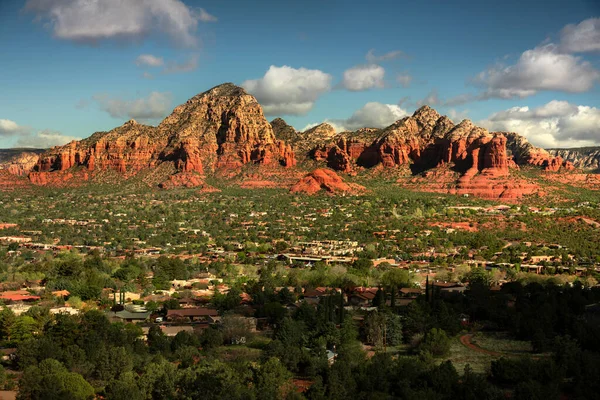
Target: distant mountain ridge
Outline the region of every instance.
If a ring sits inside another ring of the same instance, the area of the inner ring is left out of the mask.
[[[12,175],[27,176],[32,169],[37,163],[40,154],[48,150],[45,149],[24,148],[13,148],[9,149],[0,149],[0,169],[9,171]]]
[[[550,154],[556,157],[560,157],[565,160],[570,162],[577,168],[585,170],[595,171],[596,173],[600,173],[600,146],[595,147],[572,148],[560,149],[548,149]]]
[[[91,179],[104,171],[114,171],[126,179],[143,171],[161,170],[162,187],[202,185],[204,175],[218,173],[229,177],[248,163],[275,170],[289,168],[300,173],[310,161],[326,165],[336,171],[350,173],[367,169],[392,169],[405,166],[416,178],[431,182],[451,193],[479,195],[483,197],[518,197],[536,192],[536,188],[512,178],[512,171],[524,165],[536,166],[546,171],[569,171],[574,168],[568,157],[580,159],[574,154],[554,155],[529,143],[522,135],[510,132],[490,132],[466,119],[457,124],[428,106],[421,107],[410,116],[401,119],[382,129],[362,128],[352,132],[336,132],[331,125],[324,123],[299,133],[280,117],[268,123],[257,100],[242,88],[228,82],[199,94],[179,106],[157,126],[144,125],[132,120],[108,132],[97,132],[85,139],[50,149],[31,158],[19,167],[20,175],[28,174],[31,183],[41,185]]]

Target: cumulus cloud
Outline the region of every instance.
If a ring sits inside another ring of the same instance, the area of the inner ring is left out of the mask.
[[[46,148],[67,143],[78,138],[65,135],[59,132],[49,130],[35,131],[30,127],[20,125],[14,121],[6,119],[0,119],[0,137],[4,138],[17,137],[17,140],[15,144],[17,147],[38,148]]]
[[[92,97],[102,110],[107,112],[114,118],[122,119],[127,118],[139,119],[143,121],[150,120],[154,120],[165,117],[171,109],[172,97],[171,93],[152,92],[146,97],[133,100],[128,100],[110,96],[106,94],[99,94]]]
[[[347,90],[354,91],[361,91],[376,88],[384,88],[384,81],[385,69],[379,65],[373,64],[356,66],[344,71],[342,84]]]
[[[348,119],[341,121],[344,127],[349,130],[355,130],[362,127],[382,128],[391,125],[396,121],[408,115],[408,113],[397,105],[389,104],[385,104],[377,102],[368,102],[361,108],[355,111]]]
[[[388,126],[400,119],[409,115],[404,109],[397,105],[389,104],[385,104],[377,102],[370,102],[354,112],[348,119],[334,119],[324,121],[335,128],[336,132],[351,131],[364,127],[375,128],[383,128]],[[315,123],[306,126],[303,131],[319,124]]]
[[[180,63],[176,62],[169,62],[162,72],[166,74],[190,72],[197,69],[199,57],[198,54],[193,54],[184,61]]]
[[[20,126],[15,122],[11,120],[5,119],[0,119],[0,136],[10,136],[18,134],[24,130],[24,128]]]
[[[244,81],[241,85],[250,93],[256,97],[267,115],[299,115],[306,114],[313,106],[318,97],[331,90],[331,75],[318,70],[312,70],[304,68],[297,69],[287,66],[279,67],[272,65],[262,78]]]
[[[525,51],[520,57],[516,64],[506,67],[499,66],[491,68],[479,74],[474,82],[485,87],[484,97],[490,98],[494,97],[507,99],[517,97],[522,98],[533,95],[539,91],[562,91],[574,93],[589,91],[600,77],[600,72],[594,68],[590,63],[572,55],[559,52],[557,46],[550,44]]]
[[[600,145],[600,108],[581,105],[577,105],[564,101],[553,100],[546,104],[536,108],[522,107],[515,107],[493,114],[485,120],[478,122],[483,126],[491,130],[502,131],[513,131],[524,135],[534,145],[546,148],[591,146]]]
[[[164,61],[162,57],[158,57],[150,54],[143,54],[139,56],[138,56],[135,61],[137,66],[154,67],[159,67],[163,65]]]
[[[578,24],[569,24],[562,29],[560,33],[560,49],[565,52],[572,53],[600,51],[600,18],[591,18],[583,21]]]
[[[50,130],[44,130],[23,136],[17,140],[16,145],[17,147],[36,148],[49,148],[55,146],[60,146],[68,143],[74,140],[79,140],[79,138],[62,134],[61,132]]]
[[[579,93],[589,91],[600,79],[600,72],[589,62],[573,54],[588,52],[600,51],[600,18],[590,18],[579,23],[565,26],[560,33],[560,41],[556,44],[547,42],[536,47],[523,52],[514,64],[498,64],[483,71],[471,80],[472,84],[483,89],[478,93],[462,94],[443,102],[449,106],[464,104],[469,102],[494,98],[508,99],[515,98],[524,98],[542,91],[559,91],[571,93]]]
[[[348,130],[343,126],[339,125],[335,122],[330,120],[326,120],[325,122],[334,128],[335,132],[337,133],[342,132]],[[309,123],[311,124],[307,124],[304,128],[300,130],[300,132],[304,132],[321,124],[319,123]]]
[[[365,57],[367,61],[371,64],[375,64],[381,62],[387,61],[402,57],[406,57],[405,53],[399,50],[390,51],[379,56],[375,56],[375,49],[370,49],[367,53]]]
[[[103,40],[113,39],[118,40],[141,40],[154,33],[168,36],[175,44],[185,47],[193,47],[197,45],[197,39],[195,33],[199,22],[213,22],[217,19],[201,9],[197,11],[190,8],[180,0],[94,0],[28,0],[25,5],[25,10],[36,14],[38,19],[44,21],[51,29],[56,38],[90,44]]]

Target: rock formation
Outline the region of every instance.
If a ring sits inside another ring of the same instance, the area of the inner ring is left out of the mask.
[[[274,134],[279,140],[283,140],[289,143],[291,143],[298,139],[298,134],[295,129],[295,128],[287,124],[286,121],[281,118],[276,118],[270,123],[273,130]]]
[[[294,183],[303,172],[297,165],[307,166],[321,161],[331,170],[319,169],[301,179],[295,187],[298,191],[311,192],[322,190],[347,192],[346,184],[332,170],[352,174],[364,169],[375,168],[386,171],[410,172],[414,185],[421,185],[423,180],[429,180],[429,187],[438,191],[492,198],[502,197],[515,198],[540,191],[529,182],[516,180],[511,172],[527,165],[542,169],[549,175],[571,171],[577,167],[598,168],[600,150],[547,151],[533,146],[523,137],[513,132],[489,132],[466,119],[457,124],[426,105],[383,129],[363,128],[350,132],[337,133],[329,123],[319,124],[303,132],[298,132],[279,117],[268,123],[257,100],[240,87],[227,83],[197,95],[178,107],[156,127],[142,124],[132,120],[108,132],[97,132],[88,138],[50,149],[39,156],[29,154],[0,166],[15,175],[28,175],[31,182],[38,185],[64,185],[70,181],[82,182],[110,174],[127,179],[144,171],[151,171],[141,176],[145,183],[166,188],[204,186],[205,175],[230,178],[240,175],[243,166],[250,164],[258,165],[262,174],[272,170]],[[273,181],[260,178],[245,184],[251,186]],[[292,168],[284,173],[282,167]]]
[[[40,183],[47,180],[40,173],[69,170],[75,167],[84,168],[91,172],[112,169],[128,177],[146,168],[153,168],[164,162],[172,162],[177,170],[183,173],[209,173],[221,168],[235,169],[249,163],[277,166],[291,167],[296,164],[295,153],[290,145],[276,139],[271,126],[264,117],[262,110],[255,98],[233,84],[223,84],[192,98],[178,107],[156,127],[140,124],[133,120],[108,132],[98,132],[86,139],[72,142],[64,146],[56,147],[41,155],[31,174],[32,182]]]
[[[587,148],[559,149],[552,149],[548,152],[555,157],[560,157],[565,160],[565,162],[572,164],[575,168],[583,170],[591,171],[600,173],[600,147],[591,147]]]
[[[322,190],[332,194],[339,193],[355,193],[365,189],[362,186],[353,184],[347,184],[333,171],[329,169],[321,168],[313,171],[298,181],[289,191],[293,193],[303,193],[311,195],[319,192]]]
[[[491,134],[484,129],[474,126],[471,121],[465,120],[456,126],[446,116],[441,116],[434,110],[427,106],[423,106],[410,117],[405,118],[384,129],[362,129],[356,132],[347,132],[335,136],[327,143],[312,149],[313,158],[319,161],[325,161],[331,169],[347,172],[360,167],[370,168],[379,164],[387,168],[402,166],[410,166],[413,172],[422,172],[435,167],[451,163],[462,172],[472,174],[485,171],[492,175],[506,175],[512,163],[506,152],[506,138],[499,134]]]
[[[29,151],[23,151],[23,152],[16,154],[9,158],[5,161],[0,164],[0,169],[6,170],[11,174],[19,176],[26,176],[37,163],[38,157],[39,157],[38,153]]]

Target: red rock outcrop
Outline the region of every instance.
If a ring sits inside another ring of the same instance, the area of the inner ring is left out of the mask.
[[[155,133],[156,128],[138,123],[134,120],[130,120],[123,125],[108,132],[98,132],[86,139],[79,141],[74,141],[64,146],[56,147],[41,155],[37,164],[33,169],[34,172],[44,172],[65,171],[75,167],[83,167],[90,171],[111,169],[127,176],[133,175],[143,169],[153,167],[157,165],[162,146],[166,144],[165,140]]]
[[[11,174],[19,176],[26,176],[37,163],[39,156],[36,152],[27,152],[27,151],[16,155],[0,165],[0,169],[5,169]]]
[[[576,168],[574,164],[570,161],[563,161],[562,167],[567,171],[574,171]]]
[[[544,163],[544,169],[545,171],[554,172],[558,172],[562,166],[563,162],[562,158],[560,156],[558,157],[552,158],[548,160]]]
[[[550,158],[544,162],[544,171],[551,172],[568,171],[572,171],[576,169],[572,162],[568,161],[564,161],[561,156],[555,156],[557,157]]]
[[[471,195],[488,198],[504,198],[513,199],[528,195],[541,193],[538,186],[530,182],[513,178],[509,179],[512,170],[518,170],[522,164],[543,167],[548,171],[571,170],[573,166],[553,157],[546,151],[532,146],[523,136],[508,132],[489,132],[466,119],[457,125],[428,106],[423,106],[411,116],[402,119],[383,129],[366,129],[338,134],[327,143],[313,148],[312,155],[315,160],[326,162],[327,166],[337,171],[350,172],[360,168],[368,168],[379,165],[384,168],[409,167],[415,177],[421,176],[436,191]],[[441,177],[441,183],[433,182]],[[437,174],[437,169],[445,169]]]
[[[365,189],[362,186],[353,184],[346,184],[333,170],[322,168],[315,170],[304,177],[294,185],[291,187],[290,192],[295,193],[303,193],[311,195],[324,190],[329,193],[355,193]]]
[[[35,183],[50,182],[41,173],[70,170],[80,166],[91,172],[112,169],[128,177],[136,174],[143,169],[152,168],[164,162],[172,162],[176,169],[184,173],[210,173],[218,169],[236,169],[248,163],[289,167],[296,166],[295,153],[290,145],[276,139],[271,126],[264,117],[262,110],[255,98],[233,84],[223,84],[192,98],[178,107],[156,127],[140,124],[133,120],[108,132],[98,132],[86,139],[72,142],[64,146],[54,148],[41,155],[33,170],[31,180]]]

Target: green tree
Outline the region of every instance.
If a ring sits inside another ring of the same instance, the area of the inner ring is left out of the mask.
[[[441,329],[433,328],[426,333],[426,334],[423,342],[420,347],[421,351],[427,352],[436,357],[441,357],[446,355],[450,351],[450,347],[451,343],[445,331]]]
[[[11,308],[4,307],[0,312],[0,340],[8,340],[10,336],[10,331],[12,327],[16,320],[16,316]]]
[[[38,329],[38,325],[34,318],[30,316],[26,315],[18,316],[15,321],[10,328],[10,340],[18,344],[19,343],[31,338],[33,338]]]
[[[273,357],[260,366],[255,372],[256,398],[278,400],[286,397],[286,394],[291,390],[290,386],[292,375],[278,359]]]
[[[76,373],[70,372],[58,361],[53,359],[46,359],[37,366],[32,366],[26,369],[19,381],[19,392],[17,396],[17,400],[92,400],[95,396],[94,389],[82,376]]]

